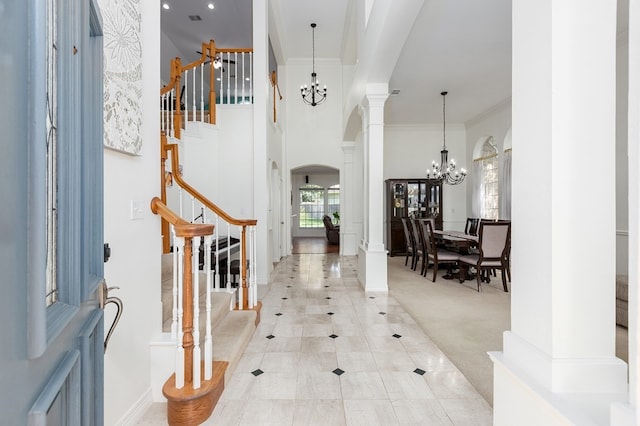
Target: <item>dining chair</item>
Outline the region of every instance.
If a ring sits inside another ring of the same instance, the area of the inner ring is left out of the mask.
[[[411,268],[413,269],[414,258],[415,254],[415,243],[412,232],[409,231],[409,226],[412,226],[407,224],[408,218],[401,218],[402,223],[405,237],[406,247],[406,251],[405,266],[407,266],[409,256],[411,256]]]
[[[479,218],[469,218],[471,217],[467,218],[464,232],[467,235],[477,236],[479,220]]]
[[[412,270],[416,270],[418,263],[422,260],[421,274],[424,267],[424,254],[425,252],[423,243],[423,239],[420,233],[420,226],[417,219],[411,217],[408,221],[411,225],[413,237],[415,242],[414,257],[413,261]]]
[[[460,282],[464,281],[467,274],[468,267],[475,267],[478,292],[481,288],[481,277],[483,271],[501,270],[503,288],[505,292],[509,292],[506,280],[506,272],[508,268],[507,257],[510,241],[511,222],[481,222],[479,230],[478,254],[473,254],[463,255],[459,257],[458,262],[461,268],[460,275]]]
[[[420,224],[422,228],[422,234],[424,238],[425,254],[424,260],[426,264],[421,274],[426,277],[428,268],[430,264],[433,264],[433,274],[432,281],[435,282],[439,264],[456,264],[461,254],[444,249],[438,249],[434,233],[433,222],[428,220],[421,220]]]

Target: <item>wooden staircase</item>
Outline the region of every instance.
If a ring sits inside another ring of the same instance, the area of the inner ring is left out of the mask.
[[[252,49],[219,49],[212,40],[202,44],[201,59],[183,66],[179,58],[171,60],[171,81],[160,90],[161,101],[160,164],[160,197],[152,199],[151,210],[161,216],[163,241],[162,278],[163,330],[175,339],[175,371],[164,384],[162,391],[168,402],[167,414],[169,425],[198,425],[210,416],[231,374],[235,369],[260,320],[261,303],[257,300],[255,242],[257,221],[253,219],[239,219],[231,216],[183,179],[177,141],[181,138],[182,131],[201,123],[216,124],[216,103],[237,104],[252,100],[252,85],[246,86],[244,78],[232,83],[228,75],[251,75]],[[232,255],[240,257],[236,260],[240,266],[238,288],[231,290],[222,287],[221,265],[231,263]],[[167,206],[167,187],[176,184],[180,202]],[[239,241],[239,254],[231,253],[231,240]],[[203,272],[199,271],[200,255],[204,259]],[[201,223],[195,223],[196,212],[200,212]]]

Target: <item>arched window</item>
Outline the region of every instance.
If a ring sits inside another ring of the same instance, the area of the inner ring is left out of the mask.
[[[475,209],[481,218],[494,219],[499,219],[499,200],[498,167],[498,154],[495,141],[493,137],[486,137],[478,149],[474,150],[474,178],[475,182],[474,189],[477,193]]]

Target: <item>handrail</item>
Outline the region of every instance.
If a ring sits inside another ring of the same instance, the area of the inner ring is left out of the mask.
[[[241,226],[253,226],[257,225],[257,219],[238,219],[231,216],[214,203],[209,200],[184,180],[178,170],[179,159],[178,154],[178,145],[166,143],[166,135],[165,137],[164,151],[171,151],[171,166],[173,179],[184,189],[207,207],[232,225]]]
[[[154,197],[151,202],[151,209],[153,213],[159,215],[170,223],[173,224],[176,232],[176,236],[188,238],[195,237],[200,237],[213,234],[214,226],[213,224],[196,224],[187,222],[178,216],[163,203],[158,197]]]

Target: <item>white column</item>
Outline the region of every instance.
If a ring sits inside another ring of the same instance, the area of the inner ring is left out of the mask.
[[[340,206],[341,204],[341,221],[340,219],[341,240],[340,247],[341,255],[357,255],[357,248],[356,233],[354,227],[354,209],[353,200],[355,199],[354,192],[354,154],[355,142],[344,141],[342,145],[343,153],[343,167],[341,175],[340,191],[341,197]]]
[[[629,285],[628,304],[628,336],[629,388],[630,394],[629,403],[619,403],[612,406],[611,425],[635,425],[640,424],[640,392],[638,387],[640,383],[639,363],[640,359],[640,341],[638,337],[640,314],[638,307],[640,303],[640,294],[639,290],[640,278],[639,268],[640,258],[640,107],[640,0],[629,0],[629,12],[628,53],[629,57],[628,74],[628,195],[629,206],[628,219],[629,224],[628,253],[628,281]],[[626,111],[618,111],[619,115]]]
[[[610,402],[627,399],[626,364],[615,357],[615,92],[616,3],[603,1],[553,0],[525,0],[513,3],[513,107],[513,171],[511,331],[504,332],[504,353],[494,353],[494,425],[583,424],[587,421],[607,424]]]
[[[254,134],[253,157],[253,189],[253,201],[254,211],[253,218],[257,219],[256,238],[256,259],[251,259],[255,264],[258,284],[267,284],[272,265],[270,259],[269,252],[268,223],[269,189],[267,185],[269,179],[268,156],[267,148],[268,144],[267,136],[268,132],[270,109],[268,98],[268,89],[269,85],[267,81],[269,73],[268,66],[268,11],[267,2],[262,0],[253,0],[253,80],[252,84],[254,101],[253,126]],[[246,217],[250,214],[241,210],[240,214]]]
[[[358,277],[366,291],[388,291],[387,276],[387,253],[383,244],[384,224],[383,219],[384,201],[383,159],[384,155],[384,105],[388,95],[388,84],[369,84],[365,98],[363,126],[364,130],[364,151],[365,159],[364,164],[365,174],[364,178],[365,196],[364,216],[365,220],[364,239],[363,243],[359,248],[359,262]]]

